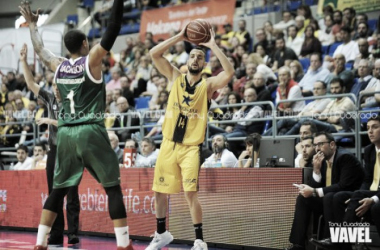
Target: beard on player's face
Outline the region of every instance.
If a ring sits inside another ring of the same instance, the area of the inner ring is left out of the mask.
[[[195,69],[191,67],[193,66],[189,65],[188,66],[188,70],[190,74],[195,75],[196,75],[203,71],[203,67],[199,67],[199,66]]]

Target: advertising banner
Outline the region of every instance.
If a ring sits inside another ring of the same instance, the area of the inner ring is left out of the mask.
[[[380,9],[380,0],[319,0],[318,3],[318,14],[321,15],[323,14],[323,7],[327,5],[331,5],[335,11],[336,8],[342,11],[346,8],[349,7],[355,8],[356,12],[357,13],[363,13],[368,12],[375,11]]]
[[[233,24],[233,20],[235,9],[235,4],[236,0],[208,0],[199,2],[184,4],[176,6],[168,7],[145,11],[142,14],[140,28],[140,36],[144,41],[146,32],[152,32],[156,41],[160,38],[166,39],[170,37],[170,32],[174,31],[178,31],[183,28],[192,20],[200,18],[205,19],[212,24],[218,25],[220,32],[223,25],[227,23]]]
[[[203,230],[206,241],[210,242],[233,245],[262,247],[280,249],[287,246],[294,213],[294,207],[298,193],[298,189],[294,187],[292,183],[302,183],[302,168],[270,168],[248,169],[207,168],[201,170],[199,179],[200,187],[198,196],[203,210]],[[46,172],[42,170],[32,170],[30,171],[0,171],[0,226],[28,228],[37,228],[43,205],[47,198]],[[127,212],[129,229],[132,236],[150,237],[156,229],[155,208],[155,197],[151,190],[154,168],[123,168],[121,172],[121,184],[124,202]],[[103,189],[86,170],[79,188],[80,206],[79,231],[114,234],[113,226],[108,211],[108,198]],[[194,230],[187,202],[182,191],[180,194],[170,195],[167,222],[169,229],[176,239],[194,241]],[[226,231],[226,223],[230,229]]]

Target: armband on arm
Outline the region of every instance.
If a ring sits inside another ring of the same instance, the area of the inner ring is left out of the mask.
[[[112,7],[107,28],[104,34],[100,43],[100,44],[105,50],[110,51],[120,31],[122,21],[123,13],[123,0],[115,0]]]

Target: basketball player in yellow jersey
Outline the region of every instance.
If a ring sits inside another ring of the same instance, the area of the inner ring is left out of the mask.
[[[185,40],[185,28],[179,34],[159,44],[149,51],[152,59],[159,72],[168,78],[170,94],[163,127],[163,140],[156,164],[153,188],[155,192],[156,206],[157,230],[154,238],[146,250],[157,250],[168,244],[173,240],[173,236],[166,229],[167,195],[181,192],[181,183],[189,206],[196,237],[193,249],[207,249],[207,244],[203,241],[202,224],[202,210],[198,198],[198,178],[201,164],[200,160],[201,146],[205,138],[208,108],[212,96],[215,91],[226,86],[234,74],[234,69],[226,57],[216,44],[214,39],[215,33],[211,30],[211,38],[209,42],[200,45],[210,48],[219,60],[224,70],[216,76],[205,79],[201,79],[201,73],[205,65],[205,51],[200,47],[193,49],[190,54],[187,64],[188,70],[187,74],[183,74],[163,57],[164,52],[178,42]]]

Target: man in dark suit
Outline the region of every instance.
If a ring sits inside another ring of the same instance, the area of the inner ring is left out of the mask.
[[[305,242],[308,225],[312,214],[317,215],[323,214],[326,221],[332,221],[334,217],[331,207],[334,195],[340,191],[353,191],[359,188],[363,179],[364,173],[361,164],[354,155],[344,149],[337,147],[334,138],[331,134],[324,132],[318,132],[314,138],[313,143],[316,153],[313,158],[313,177],[310,182],[310,185],[301,184],[299,187],[299,196],[297,197],[293,223],[289,239],[292,244],[287,250],[305,250]]]
[[[367,131],[371,144],[366,147],[364,151],[364,165],[365,177],[360,189],[354,192],[346,191],[337,193],[334,197],[334,204],[333,208],[336,221],[333,222],[340,223],[345,222],[350,223],[359,221],[361,217],[365,216],[366,217],[374,222],[377,228],[378,233],[380,234],[380,205],[379,201],[380,195],[379,183],[380,173],[379,156],[377,156],[380,152],[380,116],[377,115],[370,118],[367,124]],[[333,245],[330,238],[328,238],[321,240],[310,240],[313,244],[323,248],[336,248],[335,244]],[[351,249],[351,244],[340,244],[340,249]],[[350,198],[346,210],[346,202]],[[377,161],[378,167],[376,164]]]

